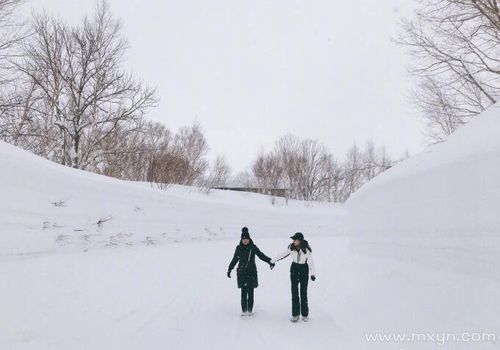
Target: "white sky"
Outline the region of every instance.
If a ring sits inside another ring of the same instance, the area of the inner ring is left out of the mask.
[[[163,122],[173,130],[197,120],[204,127],[213,154],[225,154],[236,173],[250,164],[260,150],[270,149],[278,138],[289,132],[301,137],[319,139],[335,154],[342,155],[353,142],[363,143],[370,138],[378,144],[385,144],[393,155],[398,156],[406,150],[414,153],[423,146],[422,127],[406,97],[411,82],[406,72],[407,59],[402,50],[389,40],[398,34],[398,19],[408,14],[410,2],[401,7],[401,0],[361,0],[353,1],[305,0],[109,0],[113,13],[123,21],[125,34],[131,46],[127,63],[137,76],[159,89],[160,107],[150,113],[151,118]],[[77,21],[83,13],[92,11],[95,4],[92,0],[35,0],[27,7],[44,8],[72,21]]]

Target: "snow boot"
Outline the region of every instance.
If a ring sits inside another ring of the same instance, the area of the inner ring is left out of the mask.
[[[239,316],[244,317],[248,316],[248,312],[246,311],[242,311],[241,315]]]
[[[299,320],[299,316],[292,316],[290,320],[290,321],[294,323],[298,321]]]
[[[309,318],[307,316],[303,316],[302,319],[302,321],[307,322],[309,321]]]

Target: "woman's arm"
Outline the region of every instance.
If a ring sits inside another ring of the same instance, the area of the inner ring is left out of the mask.
[[[228,268],[228,272],[232,271],[233,267],[234,268],[238,261],[239,260],[238,247],[236,247],[233,258],[232,259],[230,263]]]
[[[307,259],[307,263],[308,263],[311,276],[316,276],[316,272],[314,260],[312,254],[312,252],[309,252],[309,255]]]
[[[278,255],[272,259],[271,258],[271,263],[275,263],[289,256],[291,253],[290,249],[287,248],[284,252]]]
[[[271,263],[271,258],[270,258],[263,253],[257,246],[254,246],[255,252],[255,253],[259,258],[260,259],[265,262],[270,263]]]

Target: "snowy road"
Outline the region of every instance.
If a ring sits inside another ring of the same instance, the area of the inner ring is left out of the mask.
[[[13,259],[0,262],[0,274],[4,282],[1,291],[0,349],[194,349],[198,348],[223,349],[282,349],[463,349],[454,344],[441,345],[427,344],[367,343],[365,332],[396,331],[430,331],[434,325],[444,332],[443,324],[449,325],[447,331],[477,330],[479,326],[493,331],[495,318],[500,312],[498,306],[487,304],[498,296],[500,284],[482,280],[480,295],[474,288],[478,281],[456,276],[433,274],[415,268],[409,273],[404,265],[382,260],[361,260],[349,254],[347,238],[311,238],[317,264],[318,280],[310,283],[311,322],[290,324],[289,261],[280,262],[272,272],[265,263],[258,262],[260,286],[256,291],[255,315],[253,319],[241,319],[239,315],[239,294],[234,277],[230,280],[224,275],[236,242],[198,242],[136,248],[112,248],[72,254],[63,254]],[[257,239],[256,244],[268,255],[277,254],[288,243],[287,239]],[[492,343],[478,343],[464,349],[496,349]],[[461,304],[455,315],[440,315],[439,307],[449,310]]]
[[[338,300],[329,300],[328,295],[335,282],[326,277],[327,269],[330,276],[339,275],[341,265],[337,263],[327,267],[345,247],[345,241],[341,240],[334,245],[329,238],[323,247],[318,246],[318,280],[310,285],[311,323],[293,324],[289,322],[290,304],[288,272],[289,262],[283,262],[272,272],[265,263],[258,263],[260,286],[256,291],[255,315],[253,319],[241,319],[239,315],[239,291],[234,277],[230,281],[225,275],[236,242],[188,243],[147,248],[129,248],[74,254],[67,254],[5,261],[0,264],[1,274],[6,282],[1,305],[2,313],[10,315],[9,319],[2,316],[0,348],[19,349],[152,349],[167,346],[171,349],[193,349],[210,344],[212,348],[253,348],[258,344],[264,349],[288,347],[299,348],[308,345],[318,349],[327,342],[345,349],[357,343],[341,326],[332,311],[336,310]],[[289,240],[267,239],[258,242],[262,250],[270,255],[279,253]],[[327,246],[337,246],[326,256]]]

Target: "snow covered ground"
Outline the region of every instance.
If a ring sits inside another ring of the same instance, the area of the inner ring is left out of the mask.
[[[113,246],[149,245],[153,243],[238,238],[241,226],[248,226],[264,237],[288,237],[297,230],[312,231],[318,234],[333,235],[342,233],[343,228],[339,223],[345,215],[340,206],[331,204],[307,203],[292,201],[286,206],[284,200],[278,200],[274,207],[268,197],[255,194],[221,191],[212,191],[208,196],[190,187],[174,186],[165,191],[153,188],[148,184],[122,181],[60,166],[4,143],[0,143],[0,182],[3,186],[0,201],[0,231],[3,243],[0,247],[0,256],[20,254],[34,254],[52,250],[58,247],[78,251]]]
[[[62,167],[0,142],[0,278],[0,349],[263,349],[498,349],[500,345],[500,247],[499,243],[500,154],[500,110],[495,107],[450,138],[386,172],[358,192],[344,207],[330,204],[310,204],[294,201],[272,206],[268,198],[258,195],[215,191],[207,196],[185,187],[174,187],[166,191],[155,190],[146,184],[125,182]],[[239,318],[239,294],[235,280],[224,276],[238,238],[241,226],[249,226],[256,244],[268,255],[278,254],[289,242],[288,236],[297,230],[305,233],[314,249],[319,279],[310,283],[311,322],[290,324],[289,262],[283,261],[271,272],[266,264],[258,263],[260,285],[256,292],[255,316],[251,319]]]
[[[0,273],[5,279],[2,301],[2,315],[1,328],[6,337],[1,342],[8,348],[39,349],[198,349],[203,348],[218,349],[245,348],[279,349],[285,346],[319,349],[328,341],[345,349],[356,342],[331,311],[338,307],[339,300],[332,304],[328,299],[333,280],[327,278],[311,287],[311,306],[315,316],[310,324],[293,325],[288,320],[290,310],[288,268],[286,263],[271,271],[266,264],[258,264],[261,285],[256,291],[255,317],[243,321],[239,315],[239,291],[234,278],[229,279],[224,275],[236,242],[222,242],[196,242],[168,244],[163,246],[116,249],[110,252],[94,251],[85,253],[43,256],[31,259],[11,260],[0,265]],[[265,253],[279,253],[287,239],[262,239],[257,242]],[[325,271],[330,248],[323,249],[318,240],[318,257],[325,253],[318,266]],[[304,332],[295,340],[297,326]],[[336,264],[332,272],[340,271],[341,265]]]
[[[447,342],[442,347],[438,341],[414,342],[368,342],[366,337],[370,335],[414,332],[431,336],[431,332],[493,332],[497,323],[484,323],[484,317],[499,315],[498,305],[488,305],[493,293],[498,293],[498,283],[488,280],[465,278],[461,274],[432,272],[424,268],[385,259],[349,255],[347,238],[313,237],[311,241],[316,258],[319,279],[309,284],[311,319],[308,323],[289,323],[290,308],[288,262],[281,262],[272,272],[264,263],[258,263],[260,284],[256,292],[255,316],[251,319],[241,319],[239,315],[239,292],[234,278],[228,279],[225,273],[235,242],[225,241],[175,243],[148,247],[132,247],[74,253],[12,258],[0,264],[1,288],[0,348],[7,349],[217,349],[399,349],[494,349],[498,346],[489,342],[463,343]],[[256,239],[261,249],[268,254],[280,252],[288,240],[281,238]]]

